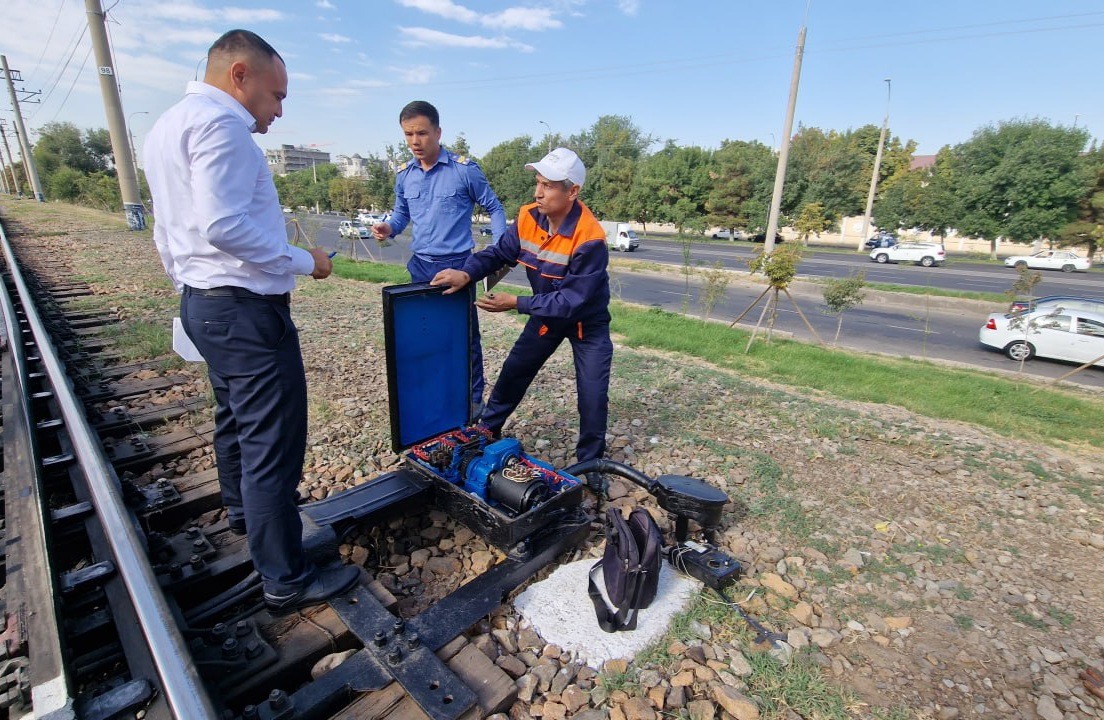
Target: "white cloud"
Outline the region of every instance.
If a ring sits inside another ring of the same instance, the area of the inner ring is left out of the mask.
[[[418,66],[401,68],[389,68],[399,75],[400,83],[408,85],[416,85],[425,84],[431,81],[436,74],[436,70],[433,66],[427,65],[422,65]]]
[[[412,67],[405,67],[391,66],[384,69],[387,79],[371,78],[349,80],[339,85],[327,87],[317,91],[321,94],[336,97],[355,97],[363,95],[367,91],[395,87],[405,87],[425,84],[433,80],[437,73],[436,68],[430,65],[420,65]]]
[[[619,0],[618,3],[619,9],[626,15],[634,16],[638,13],[640,6],[640,0]]]
[[[300,72],[289,72],[288,76],[290,80],[305,81],[312,81],[317,78],[313,75],[308,73]]]
[[[467,23],[476,23],[480,16],[474,11],[448,0],[398,0],[399,4],[449,19],[456,20]]]
[[[534,31],[560,28],[564,24],[553,16],[553,11],[546,8],[527,8],[515,7],[481,17],[480,22],[485,26],[504,29],[518,29]]]
[[[427,46],[442,47],[451,47],[475,49],[498,49],[513,48],[532,53],[533,47],[513,40],[507,37],[498,37],[494,38],[475,35],[469,36],[457,35],[420,27],[400,27],[399,30],[404,37],[403,44],[412,47],[423,47]]]
[[[447,19],[459,21],[468,24],[477,24],[496,29],[517,29],[537,31],[562,27],[562,22],[554,17],[554,10],[547,8],[512,7],[493,13],[480,13],[449,0],[396,0],[399,4]]]
[[[195,23],[208,22],[243,23],[273,22],[285,19],[285,14],[278,10],[261,8],[257,9],[230,7],[213,9],[202,7],[189,2],[175,2],[171,4],[139,5],[132,10],[137,16],[181,22],[191,22]]]
[[[325,9],[335,9],[335,6],[328,0],[317,0],[315,4],[317,7]]]
[[[352,42],[352,38],[343,35],[330,33],[321,33],[317,36],[328,42],[335,43],[348,43]]]

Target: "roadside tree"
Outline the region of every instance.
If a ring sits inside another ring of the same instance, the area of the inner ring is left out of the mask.
[[[1094,148],[1091,152],[1087,153],[1083,159],[1087,166],[1093,183],[1078,203],[1076,219],[1059,229],[1055,237],[1060,246],[1073,247],[1085,247],[1089,258],[1094,258],[1097,252],[1104,244],[1104,148]]]
[[[1079,157],[1089,138],[1087,130],[1053,125],[1041,119],[1010,121],[984,127],[974,133],[970,140],[955,147],[950,164],[954,174],[951,184],[962,203],[962,215],[956,225],[960,232],[990,238],[992,256],[996,255],[998,236],[1021,243],[1055,235],[1077,216],[1078,202],[1088,193],[1093,181],[1086,165]]]
[[[862,303],[865,297],[865,290],[866,284],[864,271],[860,271],[845,278],[834,278],[827,281],[824,286],[823,295],[826,307],[825,314],[835,314],[837,318],[837,328],[833,341],[833,345],[837,345],[842,326],[843,314]]]
[[[328,190],[331,208],[347,214],[353,212],[357,209],[371,206],[372,202],[367,181],[359,178],[337,177],[329,181]]]
[[[825,207],[818,201],[804,205],[794,222],[794,227],[803,243],[808,244],[809,235],[818,234],[832,227],[833,223],[825,214]]]
[[[695,146],[679,147],[670,139],[663,149],[641,160],[637,167],[637,174],[629,194],[630,218],[642,223],[649,221],[670,223],[676,226],[679,233],[688,227],[700,231],[704,230],[705,203],[710,183],[710,152]]]
[[[490,184],[503,206],[508,219],[516,217],[521,206],[532,201],[534,186],[533,172],[524,168],[525,164],[535,159],[534,154],[540,149],[533,147],[531,136],[523,135],[500,143],[492,148],[483,158],[480,164]],[[588,205],[590,200],[584,200]]]
[[[569,138],[567,146],[577,153],[587,169],[587,177],[584,202],[601,218],[612,219],[627,218],[633,215],[634,205],[630,195],[638,163],[655,140],[636,126],[628,116],[606,115],[599,118],[590,128]]]
[[[712,224],[729,229],[765,227],[773,183],[775,159],[771,149],[758,142],[724,140],[713,156],[713,162],[709,174],[712,185],[707,194],[705,204],[708,219]]]

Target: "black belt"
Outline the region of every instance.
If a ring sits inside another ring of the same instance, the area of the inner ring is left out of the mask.
[[[290,305],[290,292],[276,295],[269,295],[259,294],[238,286],[223,286],[205,289],[185,286],[185,292],[192,295],[208,297],[229,297],[260,300],[286,305]]]

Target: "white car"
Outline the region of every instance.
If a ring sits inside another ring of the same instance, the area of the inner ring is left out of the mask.
[[[342,237],[366,239],[370,238],[370,231],[363,225],[358,222],[345,220],[339,224],[339,235]]]
[[[1014,361],[1024,361],[1039,357],[1081,363],[1091,362],[1104,368],[1104,313],[1050,308],[1017,314],[992,313],[978,334],[981,344],[1001,351]]]
[[[1057,250],[1048,250],[1029,255],[1012,256],[1005,259],[1004,263],[1006,267],[1059,270],[1063,272],[1088,271],[1091,266],[1091,261],[1087,258],[1082,257],[1071,251]]]
[[[934,265],[940,265],[946,260],[946,254],[943,245],[931,243],[902,243],[891,247],[879,248],[872,251],[869,256],[873,262],[882,263],[914,262],[926,267],[930,267]]]
[[[368,213],[361,213],[358,217],[361,223],[369,227],[379,223],[386,222],[386,216],[382,214]]]

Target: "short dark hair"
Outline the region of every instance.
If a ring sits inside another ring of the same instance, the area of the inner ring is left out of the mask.
[[[208,59],[217,54],[225,54],[230,55],[244,52],[278,58],[283,63],[283,59],[271,45],[258,35],[250,31],[242,29],[234,29],[225,33],[212,44],[208,51]]]
[[[418,100],[408,103],[401,111],[399,117],[399,122],[401,123],[416,117],[424,117],[428,119],[434,128],[439,127],[439,114],[436,108],[427,101]]]

